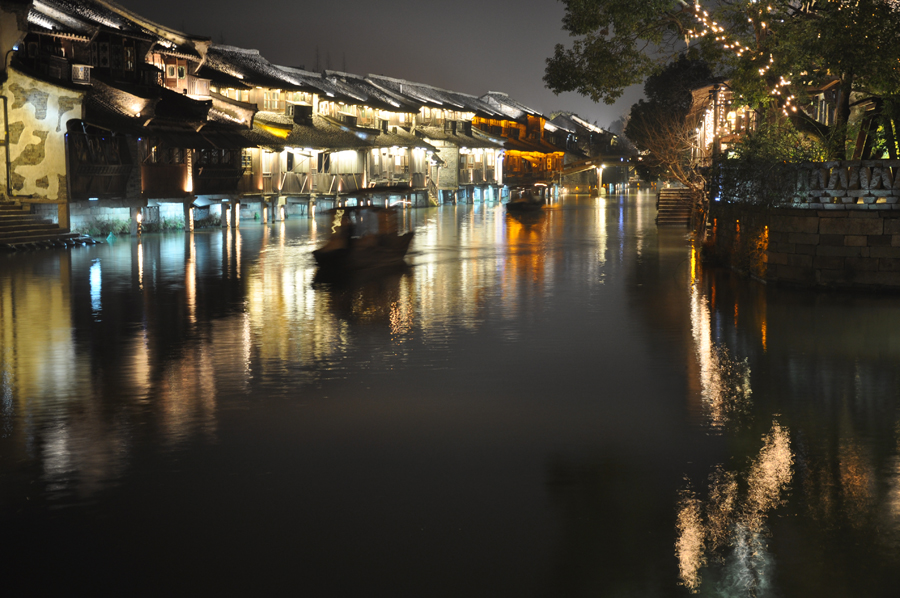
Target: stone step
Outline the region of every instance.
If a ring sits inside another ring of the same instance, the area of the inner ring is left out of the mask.
[[[15,202],[0,203],[0,247],[14,250],[50,247],[63,247],[77,244],[75,240],[79,236],[59,228],[57,224],[33,214]]]
[[[13,233],[25,231],[53,231],[60,232],[58,225],[27,222],[23,222],[21,223],[0,223],[0,239]]]
[[[32,222],[36,221],[36,219],[26,214],[21,215],[0,215],[0,223],[9,223],[28,222]]]
[[[60,247],[76,245],[81,243],[81,236],[74,233],[66,233],[60,234],[29,234],[13,237],[0,239],[0,247],[13,250],[44,247]]]

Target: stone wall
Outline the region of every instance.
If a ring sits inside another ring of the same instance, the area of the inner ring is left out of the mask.
[[[900,160],[865,160],[861,161],[837,161],[797,165],[797,181],[792,200],[794,206],[809,209],[852,209],[857,206],[866,206],[866,209],[883,210],[900,209]]]
[[[95,233],[99,230],[120,229],[130,221],[131,208],[136,204],[125,200],[106,200],[102,201],[85,201],[73,202],[69,204],[70,228],[73,232],[85,234]]]
[[[766,281],[820,287],[900,290],[900,211],[879,209],[861,204],[855,209],[763,208],[751,205],[714,202],[710,214],[707,247],[708,253],[721,261]]]

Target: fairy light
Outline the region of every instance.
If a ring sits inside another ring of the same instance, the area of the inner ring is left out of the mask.
[[[723,49],[732,51],[738,58],[742,58],[745,53],[753,53],[752,49],[737,40],[730,40],[722,26],[709,16],[708,12],[703,9],[699,2],[695,2],[693,15],[702,27],[699,31],[692,29],[688,31],[688,41],[705,37],[711,34],[715,34],[714,41],[720,43]],[[769,91],[769,95],[778,97],[783,100],[782,110],[785,115],[798,110],[794,102],[797,98],[794,94],[785,95],[782,90],[790,86],[791,82],[780,75],[778,82]],[[774,66],[774,56],[770,53],[768,62],[758,69],[759,77],[764,77]],[[768,33],[769,29],[766,21],[760,21],[760,28],[763,33]],[[767,5],[765,10],[769,13],[773,12],[772,5]],[[748,17],[748,23],[754,24],[753,19]],[[758,56],[752,56],[751,60],[757,60]],[[763,11],[759,10],[761,16]]]

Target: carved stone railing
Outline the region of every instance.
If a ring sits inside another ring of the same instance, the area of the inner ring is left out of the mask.
[[[791,199],[785,203],[793,207],[813,209],[843,209],[900,210],[900,160],[865,160],[861,161],[837,161],[797,165],[798,173],[796,188]]]

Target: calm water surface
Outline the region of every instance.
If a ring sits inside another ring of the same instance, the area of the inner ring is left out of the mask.
[[[66,251],[0,254],[0,568],[9,595],[328,596],[894,596],[900,580],[900,308],[897,298],[773,289],[701,267],[683,230],[657,230],[652,196],[567,198],[534,220],[514,220],[499,204],[411,210],[404,223],[416,231],[409,271],[336,285],[316,281],[310,252],[329,232],[326,219],[152,236]]]

